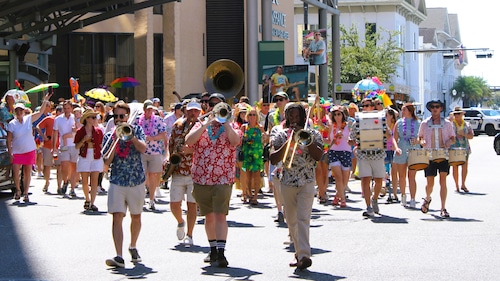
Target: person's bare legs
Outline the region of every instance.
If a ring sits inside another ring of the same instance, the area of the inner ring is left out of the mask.
[[[97,195],[98,184],[98,180],[100,172],[91,172],[90,175],[90,198],[91,206],[94,205],[95,200]]]
[[[117,256],[123,257],[123,229],[122,227],[123,219],[125,215],[124,213],[113,213],[112,234],[116,252]]]
[[[161,173],[147,173],[148,175],[148,179],[147,184],[148,182],[148,188],[150,201],[154,201],[155,197],[156,188],[158,188],[160,183],[161,178]]]
[[[131,235],[131,239],[130,248],[136,248],[136,244],[139,236],[142,224],[141,219],[141,214],[132,215],[131,213],[131,223],[130,227]]]
[[[442,210],[446,209],[445,204],[446,206],[447,192],[447,182],[446,184],[447,173],[445,172],[440,172],[439,174],[440,188],[441,206],[441,210]]]
[[[31,175],[32,167],[31,165],[23,165],[23,179],[24,193],[25,197],[28,196],[29,192],[29,188],[31,179]]]
[[[409,184],[410,196],[412,200],[415,200],[416,192],[417,188],[416,181],[416,170],[413,170],[409,169],[408,172],[408,178]]]
[[[90,202],[89,185],[89,179],[90,173],[88,172],[81,172],[82,184],[82,190],[84,194],[85,200],[86,202]]]

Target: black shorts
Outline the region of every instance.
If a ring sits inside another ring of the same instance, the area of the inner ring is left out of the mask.
[[[437,162],[431,161],[429,162],[429,166],[426,168],[424,170],[425,177],[431,176],[433,177],[437,176],[437,171],[439,170],[440,174],[441,172],[445,172],[448,176],[449,172],[449,168],[450,168],[448,160],[444,160],[446,161]]]

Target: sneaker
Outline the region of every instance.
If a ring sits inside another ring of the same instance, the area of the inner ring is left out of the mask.
[[[224,253],[219,251],[217,254],[217,267],[226,268],[228,265],[229,264],[225,256],[224,257]]]
[[[402,206],[406,206],[407,203],[406,199],[406,195],[404,193],[401,197],[401,204]]]
[[[367,207],[367,209],[364,213],[363,211],[363,216],[368,217],[372,217],[374,216],[374,212],[372,207]]]
[[[103,187],[99,186],[98,187],[98,193],[101,194],[107,194],[107,192]]]
[[[177,235],[178,240],[182,240],[185,236],[185,223],[184,221],[180,224],[178,224],[176,233]]]
[[[273,221],[279,223],[284,223],[284,216],[282,212],[278,212],[277,218]]]
[[[136,248],[129,248],[129,253],[130,253],[132,258],[131,259],[132,262],[141,262],[142,260]]]
[[[71,197],[76,197],[76,194],[74,190],[71,190],[69,194]]]
[[[41,190],[45,193],[49,192],[48,191],[49,182],[48,184],[47,182],[44,186],[45,187]]]
[[[149,209],[153,211],[157,210],[156,209],[155,206],[155,204],[154,200],[150,200],[149,203]]]
[[[98,207],[94,206],[96,205],[92,205],[89,207],[89,211],[90,210],[94,212],[98,212]]]
[[[416,208],[416,204],[415,199],[411,199],[409,204],[410,208]]]
[[[204,258],[204,262],[207,263],[211,263],[217,261],[217,253],[215,252],[211,252],[207,255],[208,256]]]
[[[124,268],[125,266],[124,261],[122,257],[117,256],[111,259],[108,259],[105,261],[106,265],[110,266],[111,267],[119,267]]]
[[[379,210],[378,201],[377,199],[373,199],[372,197],[371,202],[373,209],[374,213],[379,214]]]
[[[188,235],[187,234],[183,241],[183,245],[186,247],[190,247],[193,246],[193,241],[192,237],[191,237]]]
[[[289,238],[282,243],[285,245],[292,245],[293,243],[293,241],[290,236],[287,237]]]
[[[57,188],[57,194],[59,195],[63,195],[64,194],[62,190],[62,188]]]
[[[42,173],[40,172],[37,173],[38,178],[43,178],[44,177]]]
[[[69,185],[69,182],[65,182],[62,187],[62,192],[61,190],[62,194],[63,195],[66,193],[68,185]]]

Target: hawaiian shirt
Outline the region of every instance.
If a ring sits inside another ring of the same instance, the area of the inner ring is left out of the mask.
[[[288,186],[300,187],[312,182],[315,182],[315,169],[317,161],[310,155],[307,148],[298,146],[292,162],[291,168],[283,167],[281,179],[281,183]],[[283,130],[282,126],[275,126],[271,131],[270,137],[272,145],[277,151],[283,144],[287,142],[291,130],[287,128]],[[311,132],[313,140],[318,143],[322,143],[322,135],[316,130],[312,129]],[[290,147],[289,154],[291,154],[293,147]]]
[[[0,104],[0,122],[3,124],[4,128],[5,128],[10,121],[14,118],[13,112],[10,112],[8,108],[7,109],[7,104],[4,102]]]
[[[155,115],[151,115],[151,118],[149,119],[144,118],[144,115],[140,115],[142,116],[137,117],[134,124],[142,127],[145,136],[156,136],[159,134],[166,132],[166,126],[161,117]],[[146,141],[147,148],[145,154],[152,155],[160,155],[165,154],[165,146],[163,138],[162,140],[154,140]]]
[[[193,162],[191,170],[194,184],[207,185],[233,184],[235,179],[236,151],[236,147],[230,143],[226,132],[219,129],[224,127],[220,124],[212,124],[210,128],[204,131],[199,139],[194,145]],[[242,133],[232,122],[231,125],[241,137]],[[191,130],[195,130],[203,125],[198,122]],[[211,131],[211,136],[208,135]]]
[[[454,129],[456,137],[455,142],[450,148],[465,148],[468,154],[472,153],[471,152],[469,141],[466,137],[458,134],[459,131],[463,130],[463,133],[466,134],[473,132],[473,130],[469,122],[463,121],[462,126],[458,125],[458,122],[454,121],[453,124]]]
[[[443,118],[440,119],[440,125],[433,125],[432,117],[429,117],[423,121],[420,126],[418,135],[420,139],[424,139],[425,143],[424,148],[430,149],[431,148],[443,148],[446,141],[455,136],[455,132],[453,126],[451,122]],[[435,132],[438,132],[438,136],[435,135]],[[436,143],[436,138],[437,140],[440,143]]]
[[[118,145],[121,151],[126,151],[128,148],[128,155],[124,158],[119,157],[116,152],[110,167],[111,168],[110,183],[126,187],[131,187],[136,186],[145,182],[145,172],[143,166],[140,152],[136,150],[134,145],[130,141],[126,142],[122,140],[119,140]],[[145,136],[141,126],[133,126],[135,137],[141,141],[145,141]],[[113,136],[113,132],[107,132],[104,137],[103,144],[107,144],[109,138]],[[110,145],[104,148],[103,155],[105,155],[110,148]]]
[[[169,141],[169,144],[172,148],[173,153],[176,153],[177,149],[184,144],[185,137],[190,130],[189,126],[186,121],[185,117],[179,119],[174,123],[171,134],[171,137]],[[181,162],[174,169],[174,173],[186,176],[191,175],[191,170],[193,159],[193,154],[179,154],[181,157]]]

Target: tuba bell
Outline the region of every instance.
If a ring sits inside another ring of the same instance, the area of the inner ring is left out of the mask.
[[[244,74],[242,68],[235,62],[231,60],[227,59],[220,59],[210,64],[204,73],[203,80],[205,88],[210,94],[215,92],[220,93],[226,98],[226,100],[237,95],[241,90],[244,84]]]

